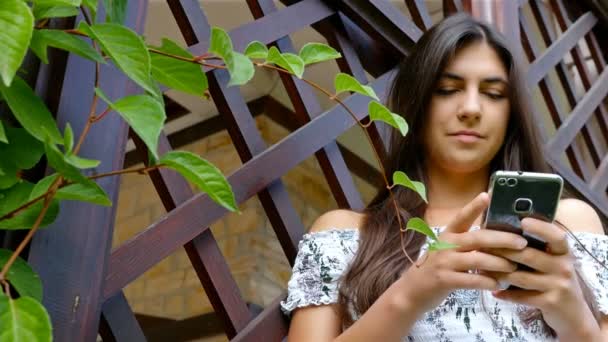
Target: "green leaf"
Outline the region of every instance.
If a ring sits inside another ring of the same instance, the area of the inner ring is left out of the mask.
[[[5,133],[4,127],[1,121],[0,122],[0,142],[2,142],[8,144],[9,141],[8,140],[6,136],[6,131]]]
[[[81,0],[33,0],[33,1],[35,5],[46,6],[70,6],[79,7],[81,4]]]
[[[74,139],[73,135],[73,131],[70,124],[69,125],[69,121],[66,125],[64,132],[64,145],[66,153],[71,153],[73,148]]]
[[[406,226],[407,231],[408,230],[414,230],[423,234],[430,238],[431,240],[436,241],[437,237],[433,230],[427,225],[425,221],[420,218],[416,217],[409,219]]]
[[[251,60],[246,56],[237,52],[233,51],[233,46],[229,35],[223,30],[221,28],[213,27],[211,32],[209,52],[216,54],[223,59],[228,69],[231,78],[227,86],[246,84],[253,76],[255,71]]]
[[[368,105],[369,116],[372,121],[381,121],[386,123],[398,129],[404,137],[407,133],[409,128],[404,118],[397,114],[391,112],[383,105],[375,101],[371,101]]]
[[[60,188],[56,193],[54,198],[58,200],[74,200],[92,203],[105,206],[111,206],[112,204],[104,190],[96,183],[92,181],[85,183],[76,183]],[[42,179],[35,187],[30,197],[34,198],[38,195],[45,193],[53,182],[56,180],[59,174],[55,173]]]
[[[253,78],[255,72],[254,67],[250,59],[244,55],[237,52],[233,52],[227,60],[225,60],[227,66],[231,77],[228,86],[237,85],[241,85],[246,83]]]
[[[342,57],[342,55],[334,49],[326,44],[318,43],[306,43],[300,50],[299,55],[303,61],[305,65],[335,59]]]
[[[7,126],[5,132],[9,144],[0,142],[0,168],[3,174],[0,177],[0,189],[6,189],[11,187],[19,181],[17,174],[19,170],[28,169],[32,168],[41,158],[43,154],[43,145],[37,140],[30,135],[22,128],[13,128]]]
[[[96,22],[96,16],[98,5],[98,0],[82,0],[82,5],[89,9],[91,16],[91,20],[94,22]]]
[[[172,151],[162,156],[159,162],[177,171],[189,181],[193,183],[202,191],[208,194],[211,199],[231,211],[237,211],[238,209],[235,198],[230,185],[219,169],[207,161],[192,153],[183,151]]]
[[[25,81],[24,81],[16,75],[10,87],[6,87],[0,83],[0,89],[13,114],[23,127],[33,136],[40,141],[44,141],[49,137],[54,143],[63,144],[63,139],[49,110],[43,102],[33,91]]]
[[[120,114],[135,132],[144,142],[156,159],[158,159],[157,148],[158,142],[158,138],[162,130],[166,116],[163,106],[152,97],[145,95],[138,95],[128,96],[113,103],[107,98],[98,87],[96,92],[100,98],[107,102],[109,106]]]
[[[35,185],[28,182],[21,182],[10,188],[5,190],[0,190],[0,217],[11,212],[27,202],[41,194],[34,192]],[[37,203],[19,213],[14,217],[0,221],[0,229],[30,229],[35,222],[44,205],[44,200],[39,200]],[[58,201],[52,200],[51,204],[44,217],[40,226],[41,227],[47,226],[55,220],[59,212],[59,208]]]
[[[285,69],[299,78],[301,78],[304,72],[304,63],[300,57],[294,54],[289,53],[285,53],[281,54],[279,50],[276,47],[272,46],[268,52],[267,62],[275,64]]]
[[[429,244],[428,249],[430,251],[436,251],[448,249],[458,248],[460,246],[458,245],[447,242],[441,241],[433,241],[433,242]]]
[[[2,51],[0,54],[0,75],[5,86],[10,85],[25,56],[31,38],[34,25],[34,18],[27,3],[22,0],[1,0],[0,5],[0,46],[2,46]]]
[[[89,26],[81,21],[79,29],[88,34],[100,44],[103,50],[112,60],[116,66],[135,82],[151,93],[159,97],[159,91],[155,84],[151,78],[151,61],[149,53],[142,38],[133,31],[128,28],[121,25],[111,23]]]
[[[53,18],[72,17],[78,15],[79,12],[77,7],[67,6],[34,6],[33,11],[34,17],[38,20],[46,18]]]
[[[371,87],[360,84],[359,81],[350,75],[343,73],[338,73],[335,78],[334,84],[336,91],[336,95],[342,92],[348,91],[355,92],[371,97],[379,102],[379,99],[374,91]]]
[[[393,185],[401,185],[406,187],[414,191],[419,194],[422,199],[427,203],[428,203],[426,196],[426,190],[425,186],[422,182],[414,181],[410,180],[408,176],[404,172],[400,171],[396,171],[393,175]]]
[[[268,55],[268,49],[266,45],[258,41],[251,41],[253,42],[249,43],[244,52],[245,55],[250,58],[255,58],[266,59]]]
[[[194,95],[201,96],[208,87],[207,79],[200,66],[196,64],[176,59],[152,52],[151,54],[152,70],[153,77],[159,82],[170,88]],[[190,58],[193,58],[192,54],[187,51],[174,42],[168,39],[163,39],[161,47],[155,47],[153,48],[169,54]]]
[[[43,292],[42,283],[39,277],[27,263],[27,262],[20,257],[18,257],[11,266],[7,273],[7,278],[21,297],[32,297],[38,301],[42,301],[42,294]],[[7,263],[13,252],[6,249],[0,249],[0,270]]]
[[[104,6],[106,10],[107,15],[106,16],[106,21],[118,24],[123,24],[126,16],[127,4],[127,0],[103,0]]]
[[[58,172],[67,179],[79,183],[94,183],[83,175],[77,168],[67,161],[65,157],[54,144],[47,142],[45,144],[45,150],[47,158],[48,163]]]
[[[42,304],[31,297],[20,297],[19,299],[13,300],[0,292],[0,341],[21,342],[21,341],[36,342],[50,342],[52,339],[52,328],[49,316]]]
[[[35,30],[34,34],[33,34],[30,47],[34,53],[38,56],[43,63],[48,64],[47,51],[48,46],[54,47],[68,51],[93,61],[105,64],[105,61],[99,53],[85,41],[75,36],[60,30],[51,30],[43,29],[41,30]]]
[[[72,200],[88,202],[104,206],[111,206],[112,203],[103,189],[96,183],[94,182],[85,184],[79,183],[69,185],[58,190],[56,194],[56,199],[67,200]]]
[[[97,167],[100,163],[100,161],[98,160],[89,159],[83,158],[72,154],[68,154],[65,156],[65,160],[70,164],[80,169],[84,169],[93,168]]]
[[[216,27],[212,27],[210,37],[210,41],[209,52],[216,54],[220,57],[225,61],[228,56],[232,54],[233,50],[233,46],[231,40],[229,36],[223,29]]]

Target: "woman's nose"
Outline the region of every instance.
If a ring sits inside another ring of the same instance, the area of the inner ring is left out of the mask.
[[[468,118],[471,119],[477,119],[481,114],[480,95],[477,90],[473,91],[474,90],[467,90],[461,104],[461,108],[458,114],[459,119],[463,120]]]

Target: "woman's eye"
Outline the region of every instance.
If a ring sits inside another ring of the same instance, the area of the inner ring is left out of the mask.
[[[454,93],[458,91],[457,89],[453,88],[437,88],[435,92],[440,95],[449,95]]]
[[[498,93],[487,92],[486,95],[487,96],[492,99],[495,100],[497,100],[505,98],[506,97],[502,94]]]

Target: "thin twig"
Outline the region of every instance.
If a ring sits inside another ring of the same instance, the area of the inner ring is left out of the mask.
[[[60,175],[53,183],[50,187],[48,192],[44,198],[44,205],[37,218],[32,228],[28,232],[25,238],[21,242],[17,248],[13,253],[7,262],[3,267],[0,273],[0,280],[5,280],[8,271],[19,255],[32,238],[34,234],[40,226],[41,223],[52,202],[52,198],[58,187],[63,179]]]
[[[122,174],[135,173],[145,174],[153,170],[158,169],[166,166],[163,164],[159,164],[152,166],[148,167],[144,167],[133,169],[126,169],[113,171],[96,175],[95,175],[88,177],[89,179],[93,180],[106,177],[111,176]]]

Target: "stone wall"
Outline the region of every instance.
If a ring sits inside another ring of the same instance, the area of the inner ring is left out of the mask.
[[[244,298],[249,302],[265,306],[283,292],[290,276],[291,270],[261,205],[256,196],[239,206],[243,214],[229,214],[212,225],[211,229],[226,259]],[[213,310],[184,251],[180,248],[126,287],[124,292],[134,312],[179,320],[209,312]],[[124,175],[121,181],[121,191],[119,196],[115,231],[113,244],[114,248],[137,234],[164,214],[164,209],[148,177],[140,175]],[[287,173],[283,178],[291,200],[306,227],[310,226],[316,217],[326,211],[337,207],[316,160],[313,156]],[[242,165],[226,130],[181,148],[198,154],[214,164],[227,176]],[[267,143],[273,144],[289,133],[263,115],[256,119],[259,129]],[[364,199],[369,200],[372,193],[371,187],[355,176],[355,182],[364,195]]]

